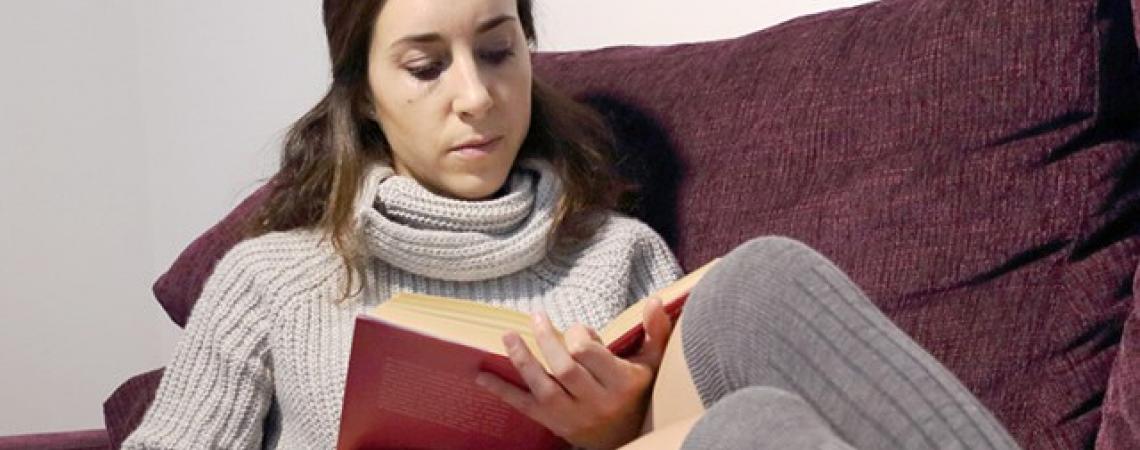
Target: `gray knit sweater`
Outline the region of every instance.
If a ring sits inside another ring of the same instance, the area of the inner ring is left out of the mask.
[[[545,310],[560,329],[579,322],[597,329],[630,304],[675,279],[681,272],[665,243],[645,224],[613,213],[591,240],[570,251],[549,251],[550,218],[562,188],[546,163],[529,161],[510,175],[509,192],[490,200],[476,202],[455,200],[434,195],[409,178],[393,175],[388,167],[373,168],[358,199],[358,231],[370,257],[362,295],[337,303],[347,273],[329,242],[314,231],[300,230],[270,234],[238,244],[218,264],[199,299],[162,380],[156,398],[140,426],[124,443],[124,448],[249,448],[318,449],[335,447],[354,318],[397,292],[407,291],[471,299],[523,311]]]

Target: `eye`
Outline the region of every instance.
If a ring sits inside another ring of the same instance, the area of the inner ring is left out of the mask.
[[[414,77],[422,81],[430,81],[438,78],[442,72],[444,67],[443,63],[436,61],[431,61],[426,63],[408,66],[404,69]]]
[[[479,53],[480,58],[493,65],[498,65],[515,55],[514,49],[509,47],[501,50],[489,51],[483,51]]]

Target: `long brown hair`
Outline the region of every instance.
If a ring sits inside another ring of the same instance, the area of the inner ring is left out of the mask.
[[[325,96],[310,110],[292,125],[284,140],[279,171],[271,180],[271,195],[249,221],[246,237],[256,237],[270,232],[304,228],[320,230],[332,243],[348,270],[343,293],[345,300],[353,295],[354,277],[360,274],[364,265],[354,228],[354,201],[369,164],[376,162],[391,163],[391,154],[380,127],[368,113],[368,57],[375,20],[385,0],[324,0],[324,20],[332,69],[333,80]],[[564,191],[556,209],[553,242],[556,247],[571,246],[588,238],[597,230],[603,212],[612,209],[631,186],[619,178],[609,159],[614,139],[601,117],[593,110],[571,99],[534,77],[532,89],[532,115],[529,129],[517,159],[536,157],[549,161],[562,181]],[[517,5],[523,32],[533,49],[536,41],[531,0],[518,0]]]

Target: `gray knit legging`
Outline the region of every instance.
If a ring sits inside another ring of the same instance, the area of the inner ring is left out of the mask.
[[[755,239],[729,253],[695,288],[684,310],[683,353],[706,411],[687,436],[683,448],[816,449],[1010,449],[1018,446],[1003,427],[955,377],[897,327],[835,265],[805,245],[786,238],[770,237]]]

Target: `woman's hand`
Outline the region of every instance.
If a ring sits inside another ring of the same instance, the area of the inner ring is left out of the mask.
[[[665,313],[660,300],[650,298],[646,305],[643,321],[647,336],[638,352],[627,359],[618,358],[607,349],[594,331],[582,325],[573,325],[564,334],[565,343],[559,339],[551,322],[543,313],[535,314],[533,326],[537,342],[553,374],[548,374],[516,333],[505,333],[503,340],[510,358],[529,388],[527,392],[490,373],[484,372],[477,376],[476,383],[493,393],[518,410],[576,446],[597,449],[611,449],[627,443],[638,436],[645,416],[649,393],[672,329],[672,322]]]

